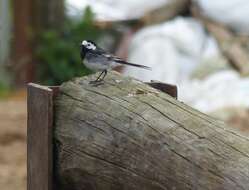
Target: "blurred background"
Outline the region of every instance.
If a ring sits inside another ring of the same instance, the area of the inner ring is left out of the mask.
[[[152,71],[146,71],[134,68],[117,68],[118,72],[146,81],[154,80],[177,85],[178,89],[179,100],[207,114],[224,121],[229,125],[247,135],[249,131],[249,22],[249,0],[221,0],[217,1],[203,0],[102,0],[21,0],[0,0],[0,186],[7,190],[26,189],[26,121],[27,117],[26,102],[26,86],[29,81],[45,85],[58,85],[74,77],[86,75],[92,73],[85,68],[81,62],[79,52],[80,44],[83,39],[89,39],[94,41],[101,47],[123,58],[135,63],[152,67]]]

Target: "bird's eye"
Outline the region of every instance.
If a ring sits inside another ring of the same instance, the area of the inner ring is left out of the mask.
[[[96,48],[94,44],[89,43],[85,46],[89,49],[95,50]]]
[[[88,49],[92,49],[92,48],[91,44],[87,44],[86,46]]]

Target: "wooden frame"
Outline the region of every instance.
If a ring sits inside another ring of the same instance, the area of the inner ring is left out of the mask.
[[[59,86],[49,87],[43,86],[33,83],[29,83],[27,89],[27,108],[28,112],[27,133],[27,190],[55,190],[56,186],[53,174],[53,144],[52,140],[53,128],[53,115],[54,111],[53,104],[54,100],[59,92]],[[146,83],[152,87],[162,91],[176,98],[177,94],[177,90],[176,86],[171,85],[153,81],[150,83]]]

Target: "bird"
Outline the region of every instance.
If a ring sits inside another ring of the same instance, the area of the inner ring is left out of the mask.
[[[83,63],[87,68],[93,71],[101,71],[100,75],[99,75],[95,81],[90,81],[93,82],[98,82],[103,81],[105,77],[107,74],[107,72],[115,67],[122,65],[134,66],[135,67],[151,70],[151,68],[146,66],[132,63],[126,61],[118,57],[107,52],[103,49],[99,47],[98,47],[96,43],[90,40],[83,40],[81,44],[80,56]]]

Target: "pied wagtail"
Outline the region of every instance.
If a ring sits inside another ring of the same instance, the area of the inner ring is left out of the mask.
[[[83,40],[81,46],[81,53],[80,51],[81,58],[85,66],[91,70],[96,71],[102,71],[98,78],[94,81],[92,82],[97,82],[102,81],[105,77],[107,73],[107,71],[115,67],[122,65],[126,65],[133,66],[146,69],[150,69],[152,68],[142,65],[141,65],[130,63],[125,61],[120,58],[106,52],[101,48],[99,47],[93,42],[89,40]]]

